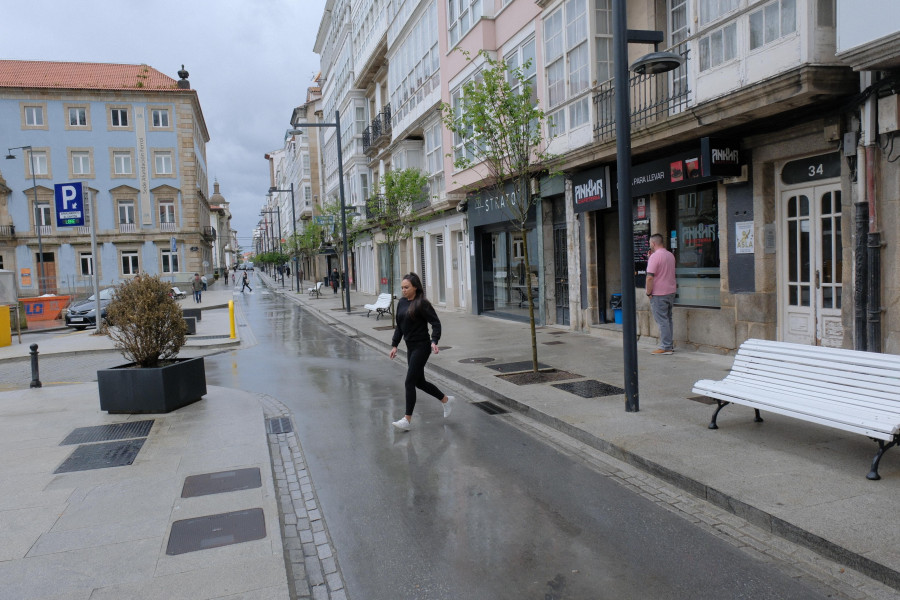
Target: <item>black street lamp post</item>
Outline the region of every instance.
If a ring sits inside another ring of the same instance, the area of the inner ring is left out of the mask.
[[[273,236],[273,244],[274,250],[280,254],[281,252],[281,232],[282,234],[280,215],[280,206],[278,210],[262,210],[261,214],[277,214],[277,225],[278,227],[277,236]],[[284,284],[283,271],[282,273],[282,287]]]
[[[622,285],[623,359],[626,412],[639,412],[639,401],[634,263],[631,165],[631,127],[629,88],[628,43],[660,44],[663,40],[663,33],[658,31],[627,30],[626,0],[613,0],[614,79],[616,112],[618,208],[620,245],[620,265]],[[655,52],[641,58],[632,65],[631,69],[639,73],[652,74],[662,73],[679,67],[683,62],[680,56],[666,52]]]
[[[350,314],[349,265],[347,247],[346,211],[344,187],[344,177],[342,164],[342,150],[340,116],[339,111],[335,110],[335,123],[290,123],[295,130],[304,127],[333,127],[336,131],[337,155],[339,182],[339,194],[341,214],[342,237],[344,241],[343,246],[343,257],[344,285],[346,312]]]
[[[296,244],[296,221],[295,204],[294,185],[292,181],[288,190],[277,189],[277,187],[273,186],[269,188],[269,194],[280,192],[285,192],[290,191],[291,197],[292,219],[292,235]],[[301,285],[299,277],[299,271],[297,263],[298,259],[296,255],[292,256],[294,268],[294,273],[297,283],[296,289],[299,293]],[[279,209],[279,215],[280,213],[280,207]]]
[[[18,149],[28,152],[29,156],[33,188],[34,208],[36,217],[40,213],[40,223],[36,218],[37,231],[39,247],[38,261],[39,269],[39,283],[38,287],[39,293],[43,293],[45,284],[42,241],[43,212],[38,210],[38,202],[33,152],[32,146],[25,146],[8,148],[7,160],[12,160],[16,158],[12,151]]]

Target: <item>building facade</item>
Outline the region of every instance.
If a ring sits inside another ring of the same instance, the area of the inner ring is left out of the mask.
[[[3,268],[16,270],[20,296],[82,292],[90,289],[95,269],[102,286],[114,285],[139,273],[158,274],[175,282],[186,282],[193,271],[213,275],[216,231],[211,224],[207,188],[206,146],[209,137],[196,90],[191,89],[183,68],[177,81],[146,65],[8,61],[0,61],[0,136],[16,158],[0,164],[0,252]],[[85,224],[82,228],[57,226],[53,184],[81,181],[85,190]],[[98,257],[92,256],[91,229],[96,228]]]

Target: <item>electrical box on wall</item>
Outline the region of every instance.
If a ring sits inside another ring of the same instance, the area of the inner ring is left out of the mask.
[[[900,127],[900,95],[894,94],[880,99],[878,99],[878,133],[881,134],[897,131]]]

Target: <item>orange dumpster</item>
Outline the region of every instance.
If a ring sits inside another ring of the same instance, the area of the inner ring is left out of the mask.
[[[71,301],[72,296],[56,296],[49,295],[40,297],[26,298],[21,298],[20,300],[24,306],[26,319],[28,321],[34,321],[55,320],[61,318],[62,311]]]

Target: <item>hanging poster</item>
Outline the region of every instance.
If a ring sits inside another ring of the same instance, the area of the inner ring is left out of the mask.
[[[752,221],[735,222],[735,234],[736,254],[750,254],[754,253],[754,230]]]

